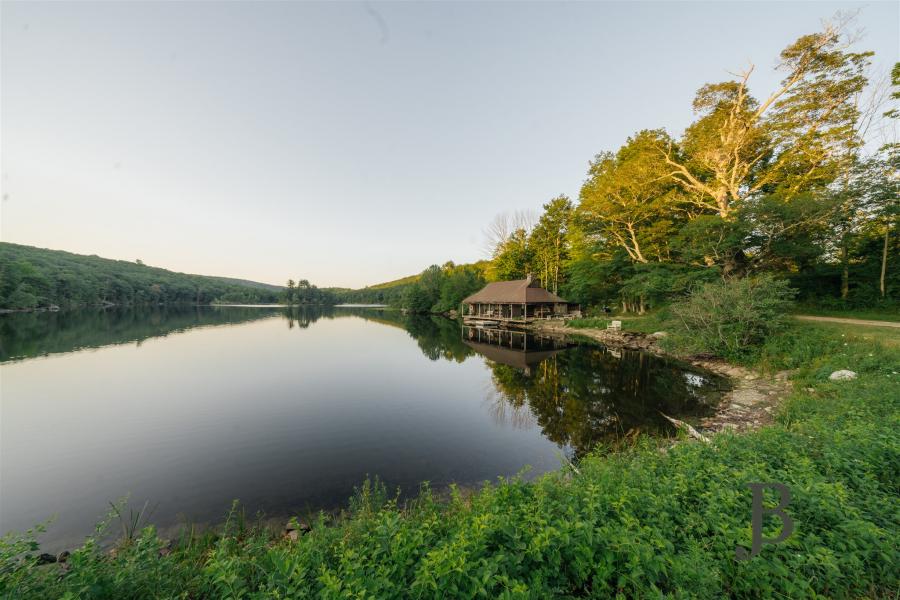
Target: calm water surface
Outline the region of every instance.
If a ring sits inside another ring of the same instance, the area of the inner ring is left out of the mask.
[[[559,467],[561,453],[570,457],[634,431],[670,434],[658,411],[689,418],[707,413],[720,396],[724,382],[707,372],[641,353],[621,352],[511,333],[465,328],[447,319],[405,316],[391,311],[356,308],[288,311],[282,308],[209,308],[110,310],[0,315],[0,531],[21,530],[56,514],[46,538],[48,550],[77,545],[113,500],[129,495],[131,506],[157,505],[152,520],[164,528],[183,521],[203,523],[220,521],[233,499],[240,499],[249,512],[279,516],[340,507],[367,475],[377,475],[390,487],[412,494],[425,479],[438,489],[454,482],[464,486],[515,474],[529,465],[528,477]]]

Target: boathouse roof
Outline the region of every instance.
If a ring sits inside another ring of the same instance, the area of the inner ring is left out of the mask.
[[[534,303],[566,303],[567,301],[541,287],[529,277],[525,279],[489,283],[481,290],[464,299],[463,302],[468,304],[505,303],[529,304]]]

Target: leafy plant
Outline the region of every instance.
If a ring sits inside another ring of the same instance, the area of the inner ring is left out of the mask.
[[[779,280],[768,274],[738,279],[729,279],[705,284],[695,289],[684,299],[671,305],[670,310],[678,340],[686,349],[733,358],[742,356],[752,352],[754,347],[784,328],[795,292],[785,280]]]

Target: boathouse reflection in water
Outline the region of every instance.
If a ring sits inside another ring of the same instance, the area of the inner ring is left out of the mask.
[[[493,390],[488,393],[491,413],[496,417],[508,417],[512,425],[522,425],[532,420],[540,426],[544,434],[570,454],[582,455],[598,444],[610,444],[638,434],[669,435],[675,433],[660,413],[694,419],[711,413],[726,388],[724,380],[712,374],[672,360],[642,352],[610,349],[600,345],[581,345],[517,330],[462,327],[463,342],[485,358],[492,373]]]

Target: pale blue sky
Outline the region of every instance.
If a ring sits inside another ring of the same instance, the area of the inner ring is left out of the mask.
[[[302,276],[319,285],[361,286],[414,273],[432,263],[481,259],[484,227],[498,212],[533,209],[562,192],[576,198],[592,155],[616,148],[637,129],[662,126],[677,134],[690,122],[692,95],[703,83],[725,79],[752,61],[758,66],[750,86],[757,96],[766,94],[780,77],[771,70],[782,48],[838,11],[863,8],[857,24],[866,30],[859,48],[876,50],[876,70],[884,72],[899,58],[900,2],[705,3],[302,3],[222,2],[2,3],[1,135],[3,196],[0,235],[6,241],[144,262],[180,271],[250,278],[275,283]]]

